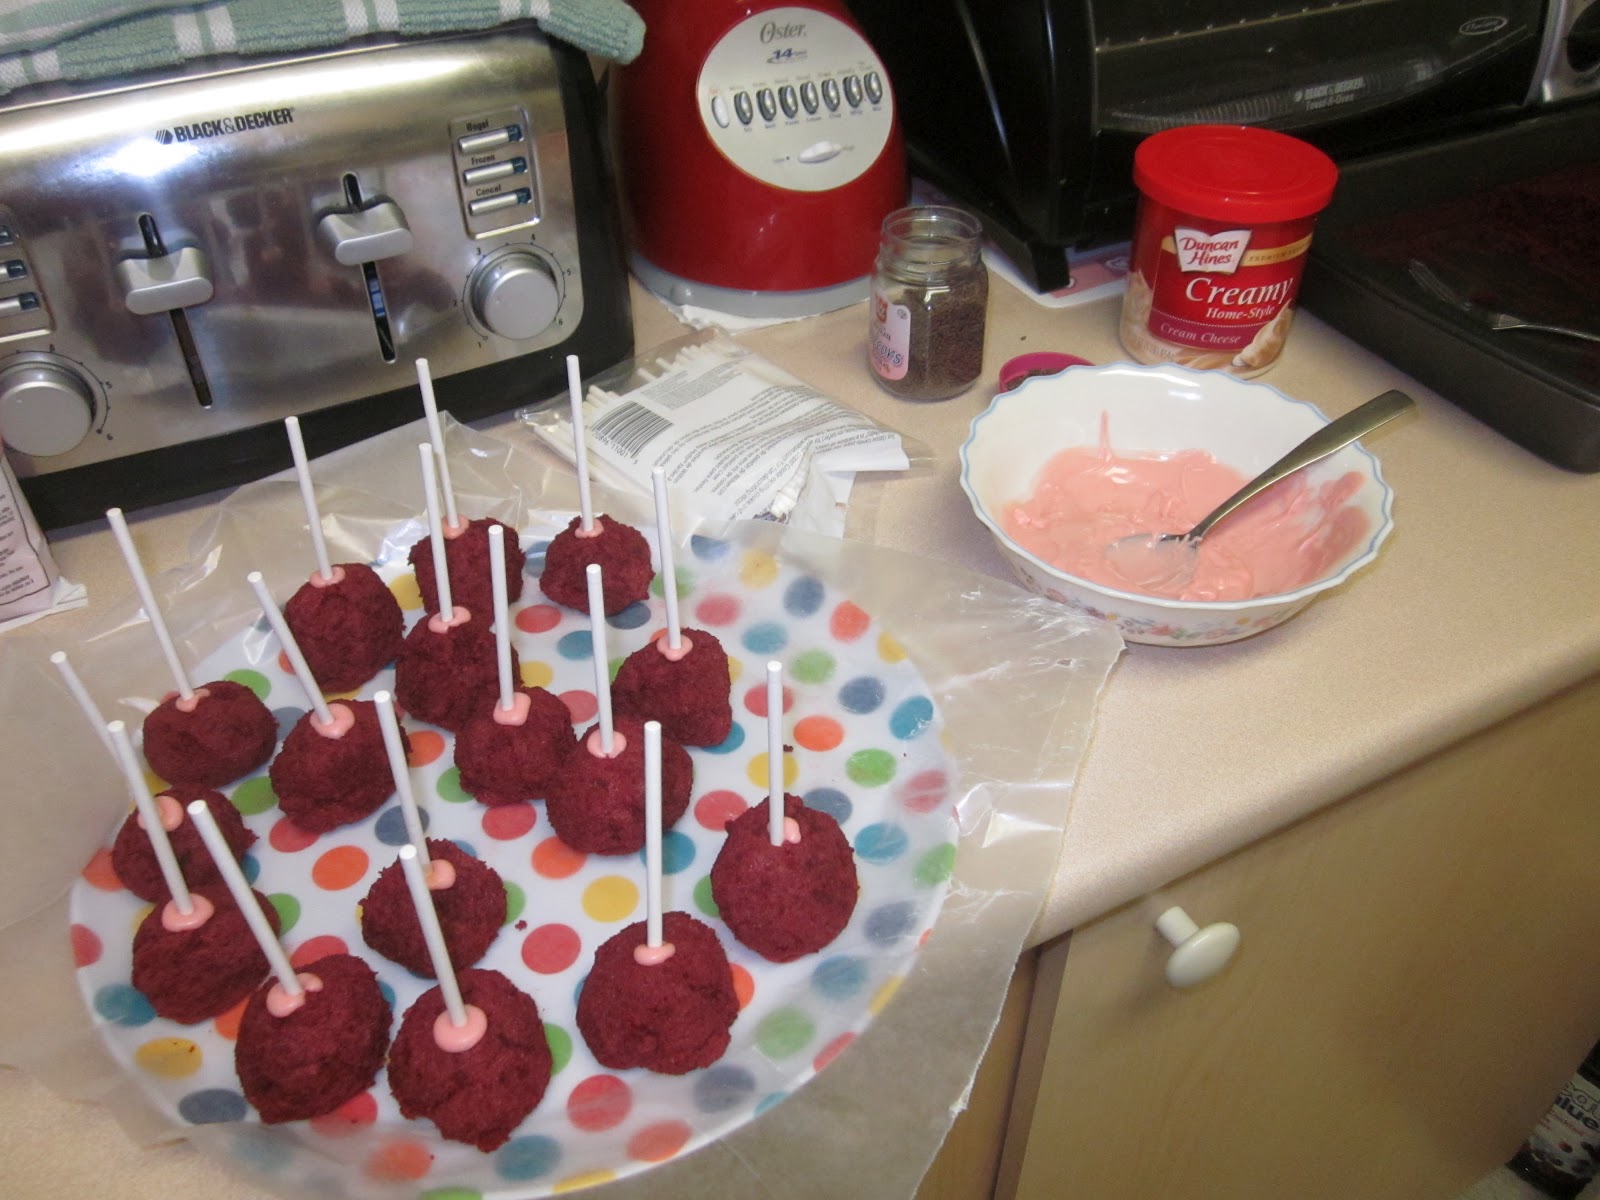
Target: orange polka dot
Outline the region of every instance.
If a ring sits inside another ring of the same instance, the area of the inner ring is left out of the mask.
[[[323,935],[311,939],[295,948],[290,955],[291,965],[298,971],[303,970],[310,964],[329,955],[347,953],[347,946],[342,939],[334,935]]]
[[[360,882],[366,873],[370,862],[369,855],[359,847],[346,845],[333,848],[320,856],[312,868],[312,879],[321,888],[327,891],[339,891],[353,886]]]
[[[816,1071],[821,1071],[849,1045],[853,1042],[855,1035],[851,1033],[845,1033],[826,1044],[818,1053],[813,1060],[813,1066]]]
[[[123,886],[112,867],[110,850],[104,848],[97,851],[82,871],[82,876],[90,885],[99,890],[110,892],[122,891]]]
[[[294,675],[293,667],[286,652],[280,650],[277,659],[277,664],[280,670],[285,674]]]
[[[539,843],[534,849],[531,859],[533,868],[539,876],[551,879],[563,879],[575,874],[585,864],[587,856],[570,848],[557,837],[550,837]]]
[[[241,1000],[228,1010],[214,1018],[213,1027],[218,1035],[228,1041],[233,1041],[237,1040],[239,1025],[249,997]]]
[[[86,926],[74,923],[69,930],[75,968],[81,968],[98,962],[103,953],[103,944],[99,936]]]
[[[745,968],[735,963],[730,963],[730,969],[734,991],[741,1010],[745,1008],[753,998],[755,989],[754,979],[751,973]]]
[[[431,764],[441,757],[445,748],[445,741],[442,735],[432,730],[407,731],[410,747],[407,758],[408,764],[413,767],[421,767]]]
[[[793,729],[793,740],[802,748],[816,752],[831,750],[840,745],[845,737],[842,724],[833,718],[824,716],[808,716],[797,721]]]
[[[376,1101],[370,1092],[362,1092],[348,1100],[331,1113],[312,1118],[309,1123],[317,1133],[330,1137],[342,1137],[356,1133],[376,1121],[378,1110]]]
[[[627,1142],[627,1155],[637,1161],[655,1163],[665,1161],[678,1153],[687,1142],[691,1134],[691,1128],[682,1120],[664,1120],[638,1130]]]
[[[434,1156],[422,1143],[414,1141],[396,1141],[382,1147],[369,1157],[364,1164],[364,1173],[371,1179],[386,1182],[402,1182],[419,1180],[426,1176],[432,1165]]]
[[[867,630],[871,622],[870,616],[858,606],[849,601],[842,601],[831,615],[829,625],[831,634],[838,640],[847,642],[857,639]]]

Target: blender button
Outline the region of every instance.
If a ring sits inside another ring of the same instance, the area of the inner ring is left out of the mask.
[[[763,118],[770,122],[776,119],[777,111],[776,101],[771,90],[763,87],[757,94],[757,104]]]
[[[735,97],[734,104],[736,113],[742,123],[748,125],[753,121],[754,112],[751,100],[748,93],[740,92]]]
[[[836,110],[840,104],[840,91],[838,83],[831,78],[824,80],[821,86],[823,100],[829,109]]]
[[[780,88],[778,95],[779,102],[785,115],[792,119],[798,115],[799,108],[797,90],[792,86],[787,85]]]
[[[819,94],[816,84],[808,81],[800,87],[800,99],[808,113],[816,113],[819,106]]]
[[[840,145],[831,141],[823,140],[806,147],[799,152],[797,157],[800,162],[809,164],[826,162],[839,154],[843,150]]]
[[[859,107],[863,98],[863,92],[860,79],[853,75],[847,76],[844,82],[844,92],[847,100],[852,107]]]
[[[726,101],[721,95],[713,95],[710,101],[710,109],[715,123],[719,126],[725,128],[730,125],[731,118]]]
[[[884,97],[884,89],[881,77],[876,71],[866,74],[864,81],[867,95],[873,104],[881,103]]]

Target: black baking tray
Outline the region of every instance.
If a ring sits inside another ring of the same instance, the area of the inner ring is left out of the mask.
[[[1536,320],[1600,332],[1600,102],[1589,99],[1568,107],[1534,110],[1516,120],[1442,141],[1342,164],[1334,200],[1319,220],[1300,297],[1302,306],[1550,464],[1578,472],[1600,472],[1600,344],[1529,331],[1497,331],[1424,292],[1406,267],[1414,257],[1473,298]]]

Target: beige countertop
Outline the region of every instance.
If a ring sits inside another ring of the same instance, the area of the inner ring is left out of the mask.
[[[1383,430],[1369,441],[1396,493],[1396,529],[1376,563],[1278,628],[1231,646],[1178,649],[1130,646],[1111,673],[1075,791],[1061,859],[1033,937],[1044,941],[1163,885],[1600,670],[1600,556],[1593,553],[1600,522],[1600,476],[1573,475],[1540,461],[1304,313],[1282,358],[1262,380],[1335,416],[1396,385],[1416,396],[1420,412]],[[741,340],[801,378],[927,445],[934,461],[909,475],[858,484],[862,513],[874,510],[873,540],[1003,577],[1008,570],[958,488],[955,449],[992,392],[986,383],[953,400],[924,405],[895,399],[874,385],[863,362],[865,314],[857,307],[739,335]],[[218,1168],[174,1147],[149,1153],[99,1136],[115,1127],[102,1111],[60,1100],[14,1071],[0,1072],[0,1115],[22,1160],[0,1172],[0,1196],[95,1195],[115,1176],[119,1196],[222,1194],[246,1200],[251,1189],[227,1190]],[[985,377],[1018,352],[1058,348],[1098,362],[1118,361],[1115,300],[1064,310],[1045,309],[997,279],[993,287]],[[103,522],[56,532],[50,540],[64,573],[89,587],[91,600],[126,594],[131,585]],[[212,497],[130,514],[148,569],[158,572],[180,560]],[[636,343],[642,351],[684,332],[669,312],[635,288]],[[92,608],[47,619],[66,644]],[[82,1167],[51,1165],[63,1144],[91,1147]]]

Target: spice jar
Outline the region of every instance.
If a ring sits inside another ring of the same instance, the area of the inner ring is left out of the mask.
[[[873,277],[869,316],[868,356],[874,376],[888,392],[907,399],[930,400],[949,398],[967,389],[981,373],[987,314],[988,278],[981,256],[982,230],[977,218],[957,208],[932,205],[907,207],[892,212],[884,219]]]

